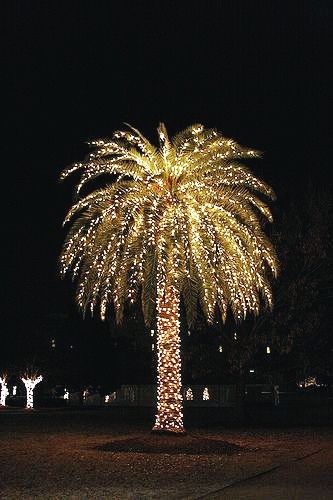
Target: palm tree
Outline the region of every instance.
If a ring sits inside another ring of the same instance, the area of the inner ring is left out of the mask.
[[[164,124],[158,126],[159,147],[155,147],[137,130],[129,126],[129,131],[116,131],[111,139],[101,139],[89,143],[95,148],[85,161],[72,165],[62,173],[62,179],[76,171],[82,171],[77,193],[89,181],[101,175],[111,174],[110,183],[77,201],[66,216],[65,223],[75,218],[66,238],[61,257],[61,273],[65,274],[70,269],[74,277],[78,276],[77,301],[83,311],[99,306],[101,318],[105,318],[107,306],[112,304],[117,321],[121,322],[126,307],[140,298],[145,321],[149,325],[157,316],[158,386],[157,414],[154,431],[184,432],[182,409],[180,341],[180,301],[184,303],[188,325],[194,324],[199,303],[209,323],[219,311],[224,322],[229,307],[238,321],[249,312],[258,314],[262,300],[270,307],[273,299],[266,271],[277,274],[277,261],[274,249],[262,230],[262,223],[265,218],[272,220],[269,208],[255,193],[274,198],[272,189],[252,174],[239,160],[259,156],[258,152],[241,146],[212,129],[207,129],[200,125],[191,125],[170,140]]]

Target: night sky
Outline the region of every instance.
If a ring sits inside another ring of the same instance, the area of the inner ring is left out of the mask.
[[[58,275],[58,257],[65,232],[62,227],[63,216],[72,202],[74,178],[62,183],[58,181],[61,170],[70,163],[83,157],[87,150],[84,141],[109,135],[127,121],[153,139],[159,121],[164,121],[171,134],[196,121],[216,128],[243,144],[263,150],[264,158],[251,166],[276,189],[279,204],[287,196],[298,199],[309,182],[314,186],[332,185],[332,154],[330,101],[332,85],[331,59],[333,3],[329,1],[187,1],[76,2],[71,0],[64,2],[13,1],[1,9],[7,40],[2,74],[5,80],[2,121],[6,132],[3,145],[7,158],[2,164],[4,201],[2,221],[2,245],[5,250],[1,330],[7,351],[23,336],[32,336],[43,327],[45,318],[60,313],[78,318],[75,328],[82,323],[74,304],[74,290],[70,280],[61,281]]]

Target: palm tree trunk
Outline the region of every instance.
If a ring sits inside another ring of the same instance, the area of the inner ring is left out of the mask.
[[[179,296],[174,287],[170,284],[166,283],[163,291],[158,294],[157,305],[157,340],[158,362],[157,370],[158,374],[157,381],[157,390],[158,394],[156,420],[153,430],[161,432],[184,433],[182,406],[183,408],[181,389],[181,369],[180,346],[180,323],[179,319],[180,313],[179,309],[180,301]]]

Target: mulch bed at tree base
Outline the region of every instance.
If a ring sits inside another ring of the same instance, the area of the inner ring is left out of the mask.
[[[211,439],[193,435],[185,434],[180,435],[164,434],[159,434],[153,433],[146,436],[139,436],[134,438],[115,440],[104,444],[95,448],[101,451],[111,452],[149,453],[179,455],[177,454],[196,455],[230,455],[236,453],[248,451],[254,451],[222,440]]]

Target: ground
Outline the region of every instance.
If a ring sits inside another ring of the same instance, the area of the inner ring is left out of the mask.
[[[333,429],[328,427],[302,427],[286,428],[254,427],[250,428],[212,425],[208,428],[189,427],[187,435],[174,437],[158,436],[150,433],[150,424],[146,419],[126,418],[126,414],[114,414],[109,410],[44,410],[30,411],[21,410],[1,410],[0,415],[0,486],[1,498],[8,499],[67,499],[175,499],[223,498],[234,499],[303,499],[305,490],[318,499],[333,498],[332,472],[328,468],[333,462]],[[303,485],[303,494],[300,488],[298,496],[296,485]]]

